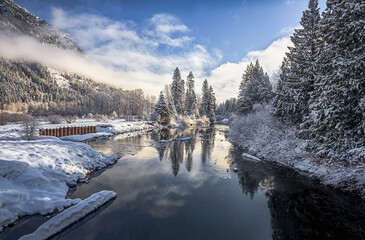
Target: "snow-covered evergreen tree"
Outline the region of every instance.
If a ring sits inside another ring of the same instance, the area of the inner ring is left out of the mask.
[[[172,115],[176,114],[177,113],[176,110],[173,98],[171,92],[171,86],[169,85],[165,85],[163,92],[164,92],[165,100],[166,103],[169,110]]]
[[[166,123],[170,120],[168,120],[171,114],[166,103],[164,95],[162,91],[161,90],[159,97],[159,98],[155,106],[155,111],[158,115],[159,117],[158,121],[162,123]]]
[[[365,2],[360,0],[328,0],[326,9],[323,14],[323,18],[320,25],[321,38],[323,42],[321,51],[318,56],[315,62],[317,68],[314,80],[314,89],[309,102],[309,114],[305,117],[304,122],[301,126],[302,130],[307,132],[309,136],[314,137],[318,142],[323,144],[319,149],[324,155],[331,156],[336,156],[340,152],[346,152],[357,147],[365,146],[364,112],[365,84],[365,50],[364,46],[365,38],[365,30],[364,26],[365,16]],[[353,157],[359,159],[364,158],[359,155]]]
[[[183,114],[184,112],[184,83],[185,85],[183,78],[182,80],[180,72],[178,68],[178,67],[174,70],[173,81],[171,87],[171,94],[173,99],[177,114]]]
[[[289,47],[289,52],[283,62],[281,69],[280,79],[276,96],[273,103],[273,113],[277,116],[295,123],[300,122],[303,116],[308,113],[308,102],[310,95],[313,90],[313,85],[315,70],[314,60],[318,51],[319,33],[319,25],[320,17],[318,5],[318,0],[310,0],[309,2],[308,9],[304,11],[300,24],[301,24],[302,28],[296,29],[291,39],[295,47]]]
[[[206,78],[203,83],[202,90],[202,102],[200,106],[200,115],[203,116],[205,115],[206,116],[210,119],[210,122],[215,122],[216,102],[215,94],[211,85],[210,87]]]
[[[207,79],[205,79],[202,86],[202,101],[200,107],[200,115],[202,116],[204,115],[208,115],[209,111],[209,87]]]
[[[209,100],[208,111],[209,111],[207,116],[209,119],[211,123],[215,121],[215,115],[217,106],[216,105],[216,99],[214,91],[212,86],[210,86],[209,89],[209,96],[208,94]]]
[[[195,115],[196,110],[197,106],[197,100],[194,87],[194,77],[192,72],[191,71],[187,77],[186,83],[187,87],[186,89],[185,104],[185,108],[186,114],[191,115]]]
[[[251,63],[248,65],[242,77],[242,81],[241,81],[239,89],[239,93],[237,103],[237,113],[241,115],[249,113],[253,109],[253,105],[257,103],[261,103],[268,102],[272,97],[272,86],[269,80],[268,76],[263,70],[258,61],[257,60],[255,66]]]

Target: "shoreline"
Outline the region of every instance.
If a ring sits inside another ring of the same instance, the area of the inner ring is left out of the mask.
[[[60,213],[65,209],[82,201],[81,199],[71,199],[67,198],[71,189],[79,184],[86,183],[87,176],[98,170],[104,169],[118,161],[118,157],[114,155],[108,156],[100,152],[94,150],[84,142],[96,139],[108,137],[112,137],[119,134],[150,130],[156,127],[142,122],[117,122],[109,121],[109,128],[104,128],[104,131],[86,136],[80,135],[73,135],[73,140],[62,140],[64,139],[48,136],[41,136],[34,140],[30,141],[22,140],[20,135],[21,131],[21,124],[10,124],[0,127],[0,198],[1,202],[0,217],[0,234],[6,228],[13,225],[20,219],[25,216],[30,216],[38,214],[45,216],[56,212]]]

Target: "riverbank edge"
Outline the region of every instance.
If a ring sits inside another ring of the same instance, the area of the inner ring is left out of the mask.
[[[47,205],[43,208],[37,208],[29,210],[29,206],[23,206],[19,208],[17,212],[7,212],[7,216],[3,216],[0,222],[0,234],[6,228],[13,225],[22,217],[36,215],[36,214],[47,215],[57,212],[62,212],[63,210],[80,202],[80,199],[67,199],[70,189],[75,186],[86,182],[87,176],[98,170],[104,169],[116,163],[119,158],[113,155],[107,156],[94,150],[84,142],[101,138],[110,137],[125,133],[140,132],[156,129],[156,126],[142,122],[146,127],[132,127],[129,129],[119,129],[115,126],[111,126],[107,129],[103,128],[104,131],[94,134],[90,134],[81,141],[66,141],[61,138],[40,136],[37,140],[29,141],[22,140],[20,136],[21,132],[19,129],[10,129],[11,132],[16,133],[14,137],[0,138],[0,142],[6,143],[10,146],[20,144],[31,144],[33,148],[37,148],[42,149],[41,145],[45,142],[58,150],[57,153],[60,153],[68,147],[67,152],[77,152],[76,156],[87,156],[88,162],[82,162],[75,163],[83,166],[73,172],[69,172],[63,168],[57,169],[53,169],[55,173],[63,176],[58,176],[59,180],[58,185],[63,185],[57,195],[63,195],[64,201],[58,201],[61,199],[52,199],[58,203],[52,206]],[[0,154],[0,161],[8,163],[7,169],[0,171],[3,182],[8,183],[3,185],[3,189],[0,189],[0,194],[6,191],[5,187],[10,184],[10,188],[16,186],[15,179],[19,180],[24,171],[30,171],[29,159],[23,159],[19,156],[15,159],[8,159]],[[32,191],[31,187],[26,188],[28,192],[23,192],[15,187],[13,190],[17,191],[16,196],[22,199],[24,196],[35,195],[35,193],[28,194]],[[49,168],[51,165],[45,166],[41,165],[31,171],[35,172],[27,175],[35,175],[45,170],[42,168]],[[55,159],[56,154],[47,154],[40,154],[41,159]],[[64,158],[64,165],[66,161],[71,165],[73,165],[71,153],[69,157]],[[24,169],[18,170],[18,166],[10,165],[15,162],[18,164],[20,162],[24,165]],[[25,148],[24,151],[30,157],[33,153]],[[141,122],[138,123],[130,122],[124,124],[141,125]],[[6,197],[2,194],[6,200],[2,200],[2,205],[7,205]],[[82,135],[74,135],[75,138],[82,137]],[[17,150],[10,147],[6,150]],[[42,206],[42,203],[38,203],[37,206]],[[58,187],[53,187],[52,190],[53,191]],[[9,132],[9,129],[4,130]]]
[[[331,165],[324,163],[318,163],[321,161],[312,157],[308,157],[303,160],[294,160],[289,163],[288,162],[270,159],[270,156],[260,156],[259,160],[282,167],[288,168],[296,172],[301,175],[309,178],[323,185],[328,186],[345,193],[349,193],[353,195],[362,199],[362,201],[365,201],[365,181],[358,181],[358,179],[364,180],[364,166],[344,166],[338,163],[332,163]],[[234,146],[244,149],[242,145],[236,142],[230,141]],[[256,157],[255,153],[249,153],[249,155]],[[358,183],[354,185],[350,184],[355,181]],[[243,151],[243,153],[247,153],[249,151]]]

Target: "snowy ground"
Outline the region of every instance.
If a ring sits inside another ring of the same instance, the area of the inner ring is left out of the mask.
[[[84,217],[97,209],[112,199],[113,199],[118,195],[112,191],[102,191],[92,195],[86,199],[80,202],[76,205],[69,208],[65,210],[48,221],[40,226],[36,231],[31,234],[26,235],[20,238],[20,240],[43,240],[48,239],[59,232],[60,232],[66,228]]]
[[[330,161],[316,157],[305,151],[307,144],[305,140],[298,139],[295,134],[295,129],[288,127],[283,125],[270,115],[268,108],[259,110],[257,113],[242,117],[238,117],[232,122],[228,137],[232,143],[242,146],[248,154],[254,155],[259,158],[268,161],[273,161],[283,165],[291,167],[308,176],[318,179],[324,184],[329,185],[348,191],[354,191],[365,199],[365,163],[359,163],[356,165],[350,165],[345,163]]]
[[[91,147],[83,143],[79,143],[70,141],[64,141],[58,138],[49,136],[42,136],[33,141],[22,140],[21,135],[21,125],[17,124],[8,124],[4,126],[0,126],[0,232],[6,226],[14,222],[21,216],[37,214],[48,214],[56,211],[61,211],[65,208],[78,203],[81,199],[65,199],[69,186],[73,186],[80,180],[85,179],[88,173],[114,163],[118,160],[116,156],[106,156],[99,152],[94,151]],[[100,129],[104,132],[90,135],[86,137],[82,136],[73,136],[73,140],[84,141],[90,138],[94,138],[98,135],[103,136],[132,131],[144,130],[153,128],[153,126],[144,123],[116,121],[115,123],[109,122],[108,127]],[[41,123],[40,127],[46,126],[47,123]],[[104,124],[106,123],[91,122],[94,124]],[[83,125],[82,121],[74,124]]]

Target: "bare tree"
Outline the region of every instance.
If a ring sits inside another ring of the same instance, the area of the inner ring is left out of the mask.
[[[38,121],[33,117],[29,115],[30,116],[25,117],[23,122],[23,126],[22,137],[27,140],[34,140],[37,135],[38,123]]]

